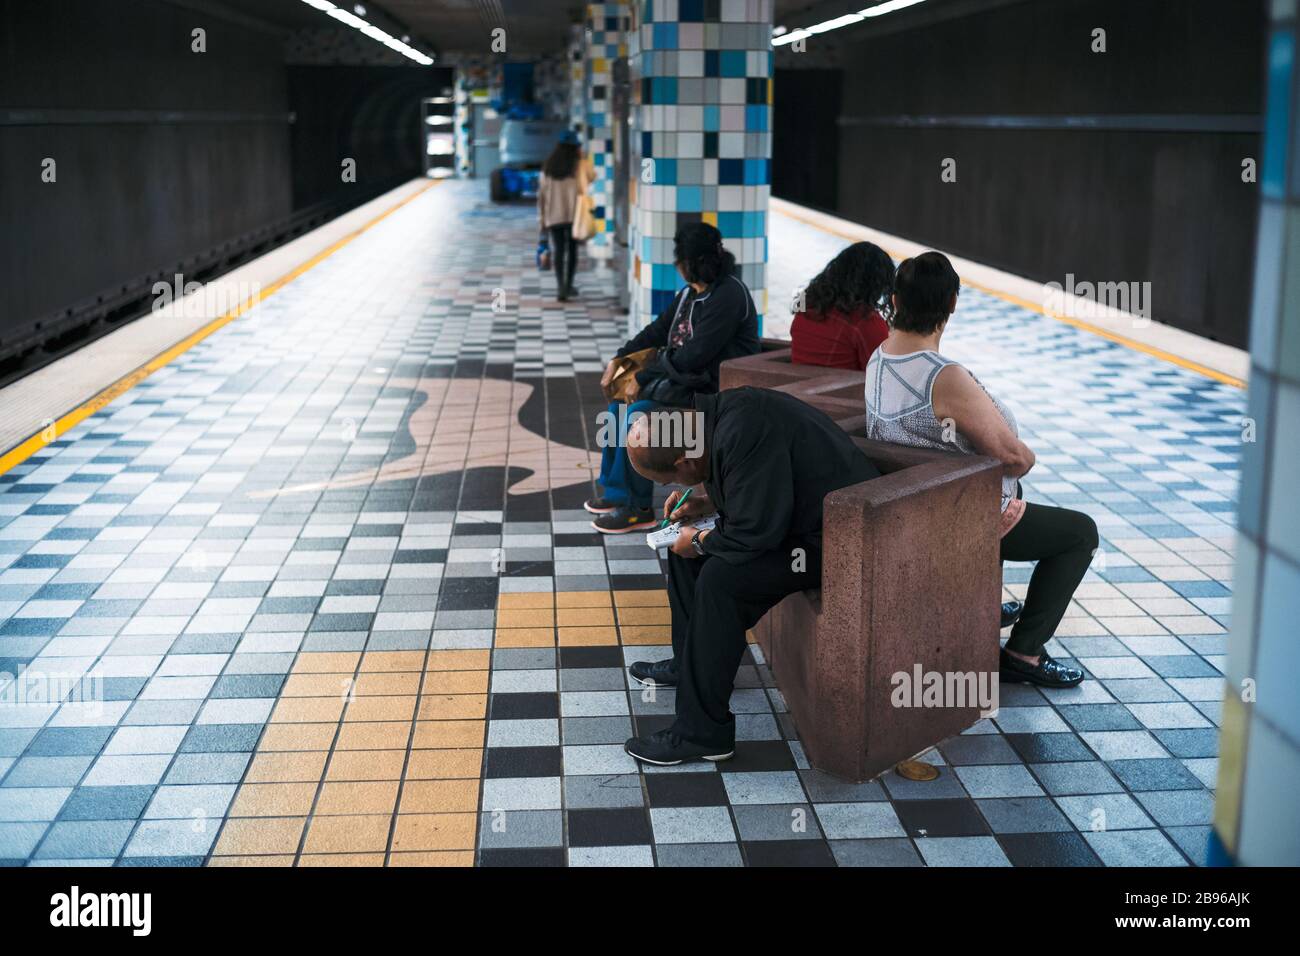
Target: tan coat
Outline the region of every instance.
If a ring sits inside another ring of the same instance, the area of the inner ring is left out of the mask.
[[[578,195],[584,193],[592,177],[588,169],[588,161],[584,158],[580,163],[575,175],[566,179],[556,180],[547,177],[545,173],[540,173],[537,203],[541,228],[545,229],[554,226],[573,222]]]

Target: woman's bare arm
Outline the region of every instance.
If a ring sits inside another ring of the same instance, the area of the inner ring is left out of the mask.
[[[932,401],[936,418],[945,423],[950,422],[980,453],[1002,461],[1007,475],[1017,477],[1025,475],[1033,466],[1036,459],[1031,449],[1016,436],[991,399],[968,372],[959,365],[949,365],[940,371],[933,386]]]

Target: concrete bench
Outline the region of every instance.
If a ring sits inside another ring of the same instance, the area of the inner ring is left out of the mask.
[[[994,459],[904,447],[865,439],[864,384],[860,373],[793,365],[781,349],[771,348],[760,354],[722,364],[723,388],[757,385],[789,392],[832,415],[877,466],[883,477],[835,491],[826,497],[822,589],[792,594],[767,614],[753,630],[792,715],[811,766],[847,780],[865,781],[976,723],[981,714],[980,690],[996,692],[1001,575],[997,534],[1000,467]],[[927,674],[937,674],[949,693],[939,706],[916,706]],[[895,706],[898,693],[906,698],[907,706]]]

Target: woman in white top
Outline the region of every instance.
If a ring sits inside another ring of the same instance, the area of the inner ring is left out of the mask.
[[[1025,502],[1020,496],[1020,480],[1035,464],[1035,455],[1019,437],[1014,415],[967,370],[939,353],[940,341],[948,321],[956,308],[960,281],[947,257],[930,251],[900,264],[895,281],[890,335],[869,360],[866,372],[867,437],[888,442],[990,456],[1004,463],[1000,532],[1002,560],[1037,561],[1022,610],[1000,658],[1001,680],[1053,687],[1075,686],[1084,678],[1082,670],[1053,660],[1044,648],[1059,624],[1099,545],[1095,521],[1081,512]]]
[[[576,295],[573,280],[576,264],[578,245],[572,234],[572,225],[578,197],[584,193],[587,185],[582,152],[577,134],[566,130],[543,165],[539,180],[537,203],[540,225],[543,232],[549,234],[553,265],[557,281],[557,299],[562,302]]]

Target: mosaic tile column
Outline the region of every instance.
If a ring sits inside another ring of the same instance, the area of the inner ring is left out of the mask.
[[[740,278],[750,287],[761,320],[765,310],[768,209],[771,182],[772,0],[638,0],[633,4],[628,56],[633,90],[630,185],[632,258],[630,268],[631,301],[630,326],[634,329],[649,323],[670,302],[681,281],[672,262],[672,238],[679,224],[702,220],[717,226],[737,260]]]
[[[549,120],[561,122],[569,122],[572,108],[571,100],[572,94],[569,57],[567,50],[563,53],[548,54],[537,59],[534,64],[534,101],[542,107],[544,117]]]
[[[566,52],[568,68],[569,92],[569,128],[581,133],[585,128],[586,66],[586,47],[585,30],[582,24],[570,25]]]
[[[585,149],[595,175],[589,192],[594,202],[595,232],[585,248],[594,259],[612,258],[614,235],[614,146],[610,115],[612,99],[613,61],[628,54],[626,42],[629,20],[628,5],[623,3],[594,3],[588,5],[586,17],[586,60],[584,89],[586,136]]]
[[[1272,0],[1273,25],[1268,51],[1267,116],[1260,166],[1262,201],[1258,235],[1250,350],[1249,414],[1243,425],[1244,444],[1237,561],[1221,734],[1219,777],[1210,860],[1255,865],[1300,865],[1300,817],[1296,813],[1296,795],[1300,790],[1300,698],[1295,689],[1300,673],[1300,641],[1296,629],[1300,614],[1300,501],[1294,492],[1300,471],[1300,112],[1300,73],[1296,66],[1297,0]]]
[[[472,136],[472,104],[487,104],[495,97],[500,95],[501,79],[500,64],[483,57],[466,57],[456,65],[454,92],[454,137],[456,166],[457,174],[463,177],[473,175]]]

